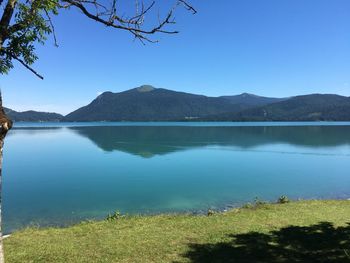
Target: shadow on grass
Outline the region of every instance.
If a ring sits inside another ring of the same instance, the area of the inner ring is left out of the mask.
[[[291,226],[264,234],[256,232],[250,232],[245,234],[229,235],[230,241],[221,243],[207,244],[189,244],[189,250],[184,257],[195,263],[199,262],[203,263],[208,262],[212,263],[219,262],[258,262],[262,263],[291,262],[328,262],[332,263],[339,262],[350,262],[350,223],[344,227],[335,227],[332,223],[326,222],[322,222],[315,225],[305,227],[295,226]]]

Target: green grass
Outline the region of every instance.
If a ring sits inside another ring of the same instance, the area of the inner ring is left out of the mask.
[[[301,201],[284,204],[272,204],[262,205],[257,208],[236,209],[225,213],[220,213],[209,216],[179,215],[168,215],[127,217],[112,221],[88,222],[66,228],[26,229],[15,233],[5,240],[5,256],[8,263],[13,262],[56,262],[190,262],[350,262],[349,258],[346,254],[350,246],[350,226],[346,223],[350,222],[350,201]]]

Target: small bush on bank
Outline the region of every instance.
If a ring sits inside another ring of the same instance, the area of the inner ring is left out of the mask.
[[[207,216],[211,216],[215,214],[215,211],[211,209],[208,209],[207,214]]]
[[[106,218],[107,221],[114,221],[119,219],[123,217],[123,216],[120,211],[116,211],[112,214],[108,214],[108,216]]]
[[[284,195],[282,195],[282,196],[278,198],[277,203],[279,204],[283,204],[291,202],[290,201],[288,197]]]
[[[247,203],[243,205],[242,208],[247,208],[245,209],[253,208],[253,205],[251,203]]]
[[[267,204],[268,202],[262,200],[257,197],[256,196],[254,200],[255,206],[259,206]]]

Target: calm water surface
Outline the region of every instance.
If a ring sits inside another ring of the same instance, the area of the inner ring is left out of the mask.
[[[64,225],[91,218],[103,218],[109,213],[116,210],[129,214],[169,212],[205,211],[209,208],[222,209],[252,201],[256,197],[266,200],[276,200],[281,194],[293,198],[350,198],[350,123],[173,123],[107,123],[37,124],[25,123],[17,124],[7,137],[5,148],[3,190],[3,207],[5,232],[10,232],[28,225]]]

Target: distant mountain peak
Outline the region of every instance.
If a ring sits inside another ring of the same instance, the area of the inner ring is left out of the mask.
[[[106,92],[102,92],[98,97],[98,98],[101,97],[108,96],[114,93],[110,91],[104,91]]]
[[[247,92],[241,94],[242,97],[261,97],[254,94],[246,93]]]
[[[138,93],[139,92],[150,92],[156,89],[156,88],[150,85],[143,85],[137,88]]]

